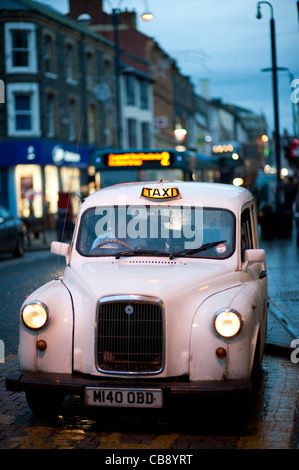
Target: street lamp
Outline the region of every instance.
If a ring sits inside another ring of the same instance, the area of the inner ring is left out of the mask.
[[[152,20],[154,17],[153,13],[150,12],[147,0],[142,0],[144,1],[145,9],[144,13],[141,16],[143,20],[147,22]]]
[[[277,72],[276,52],[275,29],[275,24],[272,5],[266,1],[262,1],[257,3],[257,19],[261,19],[262,17],[260,4],[266,4],[270,7],[271,11],[270,27],[271,39],[272,72],[273,88],[274,117],[275,131],[275,146],[276,162],[277,172],[276,176],[277,180],[276,197],[276,206],[277,228],[277,232],[278,236],[284,236],[284,223],[283,200],[281,173],[280,143],[279,121],[278,102]]]
[[[121,103],[121,97],[120,74],[120,58],[119,35],[119,20],[121,12],[120,7],[122,1],[120,0],[117,8],[112,8],[112,15],[114,35],[115,61],[115,74],[116,96],[117,125],[117,141],[119,150],[122,146],[122,126]],[[145,11],[141,16],[144,21],[150,21],[155,17],[149,10],[148,5],[146,0],[142,0],[144,1]]]

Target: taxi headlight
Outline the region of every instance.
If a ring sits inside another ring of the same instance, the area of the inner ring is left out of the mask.
[[[241,330],[243,322],[240,314],[236,311],[232,309],[222,309],[217,312],[214,319],[214,325],[216,332],[220,335],[225,338],[231,338],[237,335]]]
[[[38,330],[46,326],[49,320],[49,314],[48,309],[46,305],[38,301],[34,301],[29,303],[24,306],[21,312],[21,317],[24,324],[29,328],[34,330]]]

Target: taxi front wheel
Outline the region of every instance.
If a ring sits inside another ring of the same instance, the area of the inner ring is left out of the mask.
[[[58,412],[65,398],[64,394],[55,392],[50,393],[41,391],[26,391],[26,397],[28,405],[33,412],[38,415],[48,415],[46,416],[52,415]]]

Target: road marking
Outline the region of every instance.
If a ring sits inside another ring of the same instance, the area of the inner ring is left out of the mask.
[[[103,433],[100,438],[100,444],[99,449],[143,449],[171,449],[172,444],[178,439],[180,435],[175,433],[165,434],[160,435],[154,438],[151,443],[147,444],[145,443],[141,443],[125,442],[125,435],[122,433]]]

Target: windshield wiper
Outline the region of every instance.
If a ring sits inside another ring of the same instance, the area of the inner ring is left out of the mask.
[[[122,256],[136,256],[140,255],[142,256],[146,255],[163,256],[169,256],[169,253],[159,251],[155,250],[141,249],[134,249],[136,250],[131,250],[117,253],[115,254],[115,258],[118,259]]]
[[[204,251],[219,244],[224,243],[227,241],[225,240],[220,240],[218,241],[207,243],[199,247],[192,249],[187,249],[170,254],[170,259],[172,259],[175,257],[186,256],[194,254],[199,252]]]

